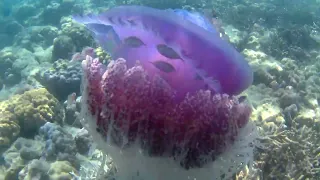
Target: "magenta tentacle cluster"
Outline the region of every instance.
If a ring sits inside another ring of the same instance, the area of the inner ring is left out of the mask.
[[[174,100],[175,92],[164,79],[158,76],[150,76],[138,62],[134,67],[128,68],[124,59],[119,59],[110,63],[107,68],[97,60],[87,56],[87,60],[83,61],[84,79],[85,83],[84,90],[84,107],[88,117],[94,117],[93,121],[94,125],[89,128],[96,127],[92,131],[103,139],[106,144],[125,150],[131,147],[137,147],[142,154],[149,157],[164,157],[171,158],[177,165],[186,170],[192,168],[200,168],[215,161],[220,155],[229,150],[234,143],[242,128],[246,126],[252,109],[246,104],[238,101],[236,97],[225,95],[227,94],[214,94],[209,90],[200,90],[192,95],[187,95],[180,103]]]

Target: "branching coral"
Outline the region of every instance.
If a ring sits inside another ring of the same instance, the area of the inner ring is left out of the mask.
[[[201,180],[209,177],[213,179],[228,178],[234,174],[246,164],[252,161],[253,142],[256,137],[255,128],[248,120],[251,110],[246,104],[238,102],[236,98],[231,96],[218,94],[214,95],[209,91],[200,90],[192,95],[188,95],[181,102],[177,102],[174,97],[174,91],[162,78],[155,76],[150,77],[146,71],[138,64],[131,68],[127,69],[125,60],[121,59],[110,63],[107,68],[96,59],[88,58],[83,62],[84,78],[84,90],[82,102],[82,122],[98,144],[99,148],[110,155],[119,171],[118,175],[120,179],[126,179],[135,176],[144,179],[186,179],[190,177]]]
[[[266,179],[317,179],[320,174],[320,169],[319,156],[320,152],[319,147],[320,142],[318,137],[320,136],[319,132],[311,128],[304,126],[300,128],[294,126],[290,129],[285,129],[287,130],[279,129],[268,136],[266,133],[266,137],[264,140],[268,145],[266,149],[261,149],[260,154],[257,154],[257,165],[262,171],[262,176]]]

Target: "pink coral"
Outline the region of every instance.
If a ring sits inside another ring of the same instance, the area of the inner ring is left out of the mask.
[[[98,145],[113,157],[116,165],[125,164],[130,164],[130,158],[127,163],[121,163],[115,151],[107,148],[109,146],[124,151],[136,148],[135,153],[139,152],[139,157],[166,158],[174,163],[181,172],[188,172],[188,175],[180,177],[193,177],[201,179],[204,173],[200,176],[193,174],[189,175],[188,169],[207,168],[217,162],[223,165],[222,157],[227,155],[228,163],[224,162],[228,166],[215,171],[209,168],[208,172],[213,173],[215,177],[231,175],[252,160],[252,143],[255,138],[255,129],[248,121],[252,109],[243,102],[238,102],[237,98],[223,94],[214,94],[209,90],[199,90],[194,94],[188,95],[180,102],[175,101],[175,91],[162,79],[158,76],[150,76],[138,63],[128,70],[124,59],[119,59],[110,63],[107,68],[100,63],[98,59],[93,59],[88,56],[83,63],[84,76],[83,105],[82,110],[83,124],[96,139],[101,139]],[[142,177],[150,178],[142,173],[143,169],[152,169],[150,164],[137,169]],[[163,173],[159,179],[170,179],[168,171]],[[240,161],[238,155],[243,155]],[[172,178],[177,177],[174,173]]]

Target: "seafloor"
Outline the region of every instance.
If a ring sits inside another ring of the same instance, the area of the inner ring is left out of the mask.
[[[316,0],[263,0],[259,1],[249,0],[204,0],[196,2],[192,0],[164,0],[160,1],[146,0],[108,0],[19,0],[12,1],[2,0],[0,4],[0,73],[0,149],[2,157],[0,161],[0,179],[12,180],[51,179],[94,179],[100,165],[101,153],[95,149],[90,136],[86,131],[80,130],[78,98],[69,95],[73,93],[80,96],[81,71],[80,62],[71,60],[72,55],[86,47],[94,47],[99,57],[107,61],[109,56],[97,46],[86,29],[71,20],[71,15],[74,14],[104,11],[110,7],[122,4],[141,4],[161,8],[208,9],[214,12],[230,42],[246,57],[254,71],[254,81],[252,86],[244,92],[253,108],[251,119],[256,123],[260,130],[264,148],[257,147],[253,169],[249,170],[245,169],[234,176],[234,179],[297,180],[312,179],[320,179],[320,106],[320,2]],[[115,171],[111,159],[105,166],[106,178]],[[77,102],[70,104],[72,100]]]

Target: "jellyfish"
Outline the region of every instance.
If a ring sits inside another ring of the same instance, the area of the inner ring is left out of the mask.
[[[74,16],[75,20],[86,25],[100,45],[112,54],[114,60],[107,65],[100,63],[98,59],[88,56],[82,63],[83,75],[81,108],[82,124],[92,136],[101,150],[111,156],[118,172],[116,178],[122,180],[134,179],[157,180],[195,179],[199,180],[218,179],[228,179],[248,164],[252,164],[254,144],[258,135],[255,125],[249,121],[251,107],[236,96],[247,88],[252,82],[252,72],[247,62],[233,47],[219,37],[218,33],[200,23],[202,19],[194,21],[195,16],[188,18],[173,10],[161,10],[140,6],[122,6],[113,8],[100,15]]]

